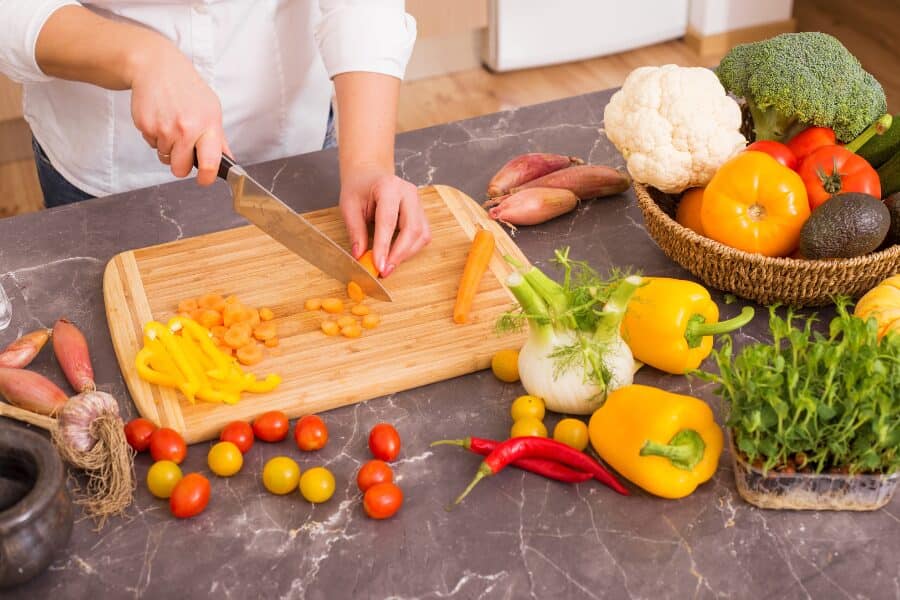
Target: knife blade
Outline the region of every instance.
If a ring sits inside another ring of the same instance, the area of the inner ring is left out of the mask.
[[[393,301],[390,292],[355,259],[348,252],[247,174],[245,170],[224,154],[217,175],[228,183],[232,191],[234,210],[275,240],[326,274],[343,283],[356,282],[367,295],[383,301]]]

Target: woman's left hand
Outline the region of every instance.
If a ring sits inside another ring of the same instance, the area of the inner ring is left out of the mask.
[[[429,225],[415,186],[390,172],[378,169],[364,169],[356,168],[342,177],[340,206],[350,238],[351,252],[358,259],[368,248],[368,223],[374,222],[374,236],[372,247],[375,265],[382,277],[388,277],[400,263],[414,255],[430,242],[431,236]],[[398,235],[393,239],[396,230]]]

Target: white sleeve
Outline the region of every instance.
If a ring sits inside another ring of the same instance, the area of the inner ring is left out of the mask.
[[[327,71],[330,77],[349,71],[363,71],[381,73],[402,79],[416,38],[416,23],[414,18],[405,12],[404,0],[319,0],[322,18],[315,30],[315,36]]]
[[[2,15],[2,26],[0,26],[0,72],[12,79],[21,82],[37,82],[48,81],[52,79],[41,71],[35,59],[35,48],[39,33],[52,13],[65,5],[76,5],[80,3],[73,0],[0,0],[0,15]]]

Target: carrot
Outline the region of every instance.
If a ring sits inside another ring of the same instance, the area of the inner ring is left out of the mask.
[[[259,363],[263,357],[263,349],[261,345],[254,341],[252,341],[247,344],[237,349],[236,354],[238,360],[241,364],[249,366]]]
[[[379,274],[377,267],[375,266],[373,254],[372,250],[368,250],[357,260],[372,276],[377,278]]]
[[[253,327],[257,326],[261,321],[261,319],[258,310],[251,308],[246,308],[241,320],[244,322],[247,322]]]
[[[177,311],[181,313],[187,313],[189,314],[198,308],[198,303],[197,299],[193,298],[188,298],[190,299],[185,299],[179,302],[177,306]]]
[[[335,314],[343,311],[343,303],[340,299],[336,298],[327,298],[322,301],[322,307],[326,312]]]
[[[198,308],[190,312],[190,319],[194,321],[199,323],[203,309]]]
[[[270,348],[274,348],[278,346],[279,344],[279,340],[276,336],[268,339],[267,338],[264,342],[265,347]]]
[[[327,335],[332,336],[338,335],[340,331],[340,328],[335,321],[326,320],[321,323],[321,328],[323,332]]]
[[[240,303],[236,295],[229,295],[229,296],[224,299],[226,300],[224,300],[226,304],[236,304]]]
[[[223,321],[222,314],[218,311],[214,309],[202,309],[200,313],[198,323],[208,329],[217,326],[222,325]]]
[[[244,329],[233,325],[225,334],[224,339],[225,344],[234,349],[240,348],[246,345],[251,341],[249,333]]]
[[[362,322],[362,326],[367,329],[372,329],[378,326],[380,320],[378,316],[374,314],[368,314],[363,317]]]
[[[321,309],[322,305],[322,300],[319,298],[311,298],[306,300],[305,305],[305,309],[311,311],[315,311]]]
[[[223,311],[223,322],[226,327],[229,327],[235,323],[239,322],[242,318],[245,309],[243,305],[238,302],[233,302],[227,304]]]
[[[357,319],[352,316],[341,316],[337,321],[338,326],[342,328],[354,325],[358,325]]]
[[[352,307],[350,311],[353,315],[360,316],[364,316],[369,314],[370,310],[367,305],[359,304]]]
[[[274,319],[274,312],[269,308],[260,308],[259,313],[260,319],[265,322],[266,321],[270,321]]]
[[[225,334],[229,329],[223,325],[214,325],[210,330],[215,338],[222,340]]]
[[[359,325],[354,324],[343,327],[340,332],[344,337],[353,338],[357,338],[361,336],[362,331]]]
[[[263,341],[276,337],[277,333],[276,327],[274,323],[269,322],[267,323],[262,323],[253,328],[253,337],[258,340]]]
[[[221,295],[217,294],[205,294],[197,300],[199,308],[210,309],[217,311],[222,311],[225,306],[225,301]]]
[[[494,235],[484,229],[479,229],[474,236],[467,258],[461,279],[453,314],[454,323],[462,324],[467,322],[470,309],[480,281],[488,265],[493,254],[495,244]]]
[[[347,291],[348,297],[352,300],[356,302],[362,302],[366,297],[364,292],[360,286],[355,282],[352,281],[347,284]]]

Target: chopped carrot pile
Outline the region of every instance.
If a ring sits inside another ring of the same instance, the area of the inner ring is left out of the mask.
[[[177,312],[179,316],[192,319],[212,333],[214,345],[225,354],[236,357],[239,363],[250,366],[258,363],[264,358],[264,348],[274,349],[279,343],[274,313],[270,307],[257,309],[244,304],[233,294],[223,298],[221,294],[209,293],[196,298],[182,299],[177,306]],[[312,305],[317,309],[321,307],[321,299],[309,299],[306,304],[309,310]]]

